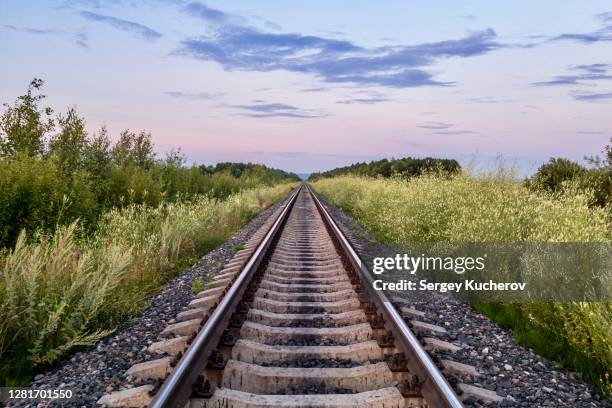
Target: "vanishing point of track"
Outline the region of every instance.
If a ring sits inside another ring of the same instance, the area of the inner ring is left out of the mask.
[[[278,209],[214,279],[162,333],[166,338],[149,346],[150,351],[162,354],[161,358],[133,366],[126,374],[157,380],[157,385],[146,385],[106,395],[98,402],[106,406],[197,407],[294,407],[462,407],[458,394],[479,392],[475,387],[463,384],[450,384],[429,354],[437,349],[453,349],[453,345],[434,338],[418,338],[393,305],[370,287],[371,275],[348,240],[308,185],[304,184],[295,190],[283,206]],[[435,326],[422,323],[420,327],[435,333]],[[402,308],[414,317],[420,315],[416,309]],[[450,368],[461,369],[461,363]]]

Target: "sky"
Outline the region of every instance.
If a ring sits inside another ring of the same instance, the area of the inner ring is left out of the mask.
[[[527,174],[552,157],[565,157],[576,160],[600,152],[612,134],[612,4],[608,1],[434,1],[359,1],[349,0],[294,2],[239,0],[212,1],[152,0],[79,0],[33,1],[1,0],[0,5],[0,102],[12,103],[34,77],[45,79],[46,103],[61,112],[74,105],[92,133],[105,124],[114,138],[125,128],[150,131],[160,155],[179,146],[190,162],[211,164],[221,161],[250,161],[304,173],[385,157],[426,156],[456,158],[462,163],[493,163],[498,155]]]

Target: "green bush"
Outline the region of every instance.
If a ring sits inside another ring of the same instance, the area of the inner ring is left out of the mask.
[[[584,173],[578,182],[579,188],[591,192],[592,196],[591,204],[601,207],[607,207],[612,210],[612,168],[597,168],[593,169],[590,169]]]
[[[287,193],[290,186],[285,184],[253,190],[245,190],[220,201],[199,195],[188,202],[163,203],[156,207],[139,204],[113,209],[103,215],[95,234],[84,238],[77,223],[58,228],[52,234],[35,239],[26,239],[25,233],[21,233],[13,249],[0,252],[0,384],[27,383],[35,367],[52,363],[75,347],[91,344],[141,309],[145,303],[145,298],[176,273],[183,260],[201,254],[224,240],[248,220]]]
[[[5,105],[5,112],[0,115],[0,188],[3,193],[0,197],[0,248],[14,245],[21,230],[26,228],[31,234],[37,231],[43,234],[52,233],[58,225],[69,225],[78,219],[82,228],[78,232],[85,234],[94,232],[103,213],[114,208],[123,208],[132,204],[144,204],[155,207],[165,202],[182,201],[203,194],[213,198],[223,199],[242,190],[297,180],[297,175],[255,164],[220,163],[215,166],[186,166],[186,160],[180,151],[173,151],[161,160],[155,156],[151,135],[145,131],[135,132],[124,129],[115,143],[111,143],[105,127],[93,135],[87,135],[84,119],[78,116],[76,108],[72,108],[53,119],[51,109],[40,106],[45,97],[39,93],[44,82],[35,78],[28,88],[26,94],[18,98],[13,105]]]
[[[551,158],[548,163],[541,166],[534,175],[528,180],[527,185],[533,189],[538,190],[543,190],[549,192],[557,192],[561,191],[565,183],[569,181],[575,180],[582,176],[586,171],[586,169],[577,163],[561,158]]]
[[[78,218],[90,221],[95,219],[96,205],[96,198],[89,188],[89,182],[84,174],[78,173],[72,176],[70,181],[52,160],[39,160],[23,154],[10,160],[0,160],[0,225],[0,246],[16,242],[17,237],[22,229],[26,229],[30,231],[42,230],[47,231],[55,229],[56,225],[61,225]]]
[[[572,189],[576,189],[588,193],[591,197],[590,205],[612,208],[612,148],[607,145],[604,151],[606,155],[603,160],[598,157],[586,159],[594,166],[591,168],[584,167],[579,164],[563,158],[553,158],[539,168],[533,176],[525,181],[525,185],[532,191],[542,191],[546,193],[561,193],[565,190]]]

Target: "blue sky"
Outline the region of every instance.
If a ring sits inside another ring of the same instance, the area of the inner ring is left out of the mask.
[[[123,128],[150,130],[161,153],[179,145],[194,162],[255,161],[294,171],[308,172],[375,158],[427,155],[490,162],[498,153],[527,172],[553,155],[578,159],[600,151],[612,133],[612,3],[601,1],[526,2],[448,1],[323,2],[132,0],[60,0],[56,1],[3,1],[0,6],[0,46],[2,50],[0,101],[11,103],[33,77],[44,78],[47,102],[59,111],[75,104],[92,132],[105,123],[114,136]]]

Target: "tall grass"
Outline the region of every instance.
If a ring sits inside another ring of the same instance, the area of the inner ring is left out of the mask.
[[[480,177],[461,175],[451,179],[425,176],[406,181],[351,177],[342,177],[317,181],[313,186],[333,203],[354,216],[380,240],[390,242],[612,242],[612,223],[607,209],[588,207],[591,200],[587,193],[577,191],[554,195],[533,192],[504,174],[490,174]],[[478,304],[477,308],[508,327],[512,327],[516,338],[541,353],[576,370],[606,393],[612,392],[610,373],[612,366],[612,307],[611,303],[562,302]]]
[[[122,321],[142,309],[146,296],[175,274],[178,268],[188,260],[223,241],[248,220],[287,193],[291,185],[283,185],[242,191],[223,200],[216,200],[201,195],[190,200],[162,204],[156,207],[135,204],[122,209],[113,209],[104,215],[92,238],[80,238],[86,235],[77,233],[79,223],[57,229],[53,235],[29,240],[25,232],[21,233],[14,248],[3,252],[0,256],[0,384],[16,384],[26,382],[36,367],[52,363],[76,346],[88,345],[109,333]]]

